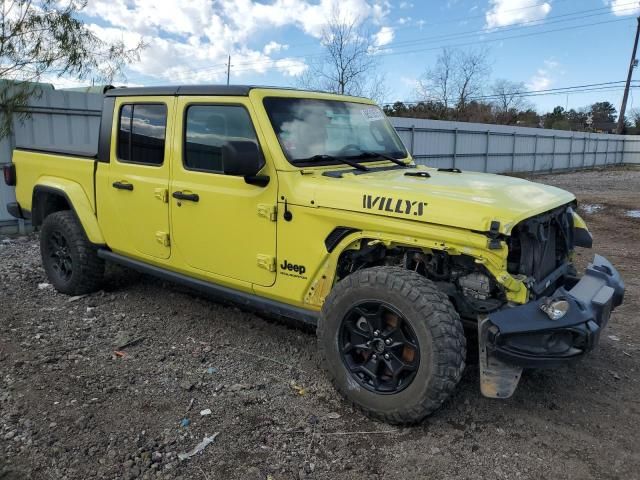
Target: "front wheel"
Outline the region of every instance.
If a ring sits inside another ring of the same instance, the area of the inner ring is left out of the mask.
[[[326,299],[317,331],[319,346],[326,368],[337,390],[369,416],[391,423],[402,424],[418,422],[439,408],[452,392],[459,381],[465,366],[466,342],[461,322],[448,297],[429,280],[414,272],[395,267],[377,267],[359,271],[340,281]]]

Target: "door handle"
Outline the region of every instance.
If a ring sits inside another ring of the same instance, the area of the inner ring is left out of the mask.
[[[175,191],[177,192],[173,192],[172,196],[177,199],[180,200],[185,200],[194,202],[198,202],[199,200],[199,195],[194,193],[185,193],[181,191]]]
[[[128,183],[124,182],[116,181],[117,182],[113,182],[112,186],[117,189],[124,190],[133,191],[134,187],[133,184]]]

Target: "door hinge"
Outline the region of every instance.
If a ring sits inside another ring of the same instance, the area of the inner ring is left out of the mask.
[[[268,204],[258,204],[258,215],[266,218],[271,221],[277,221],[277,209],[276,205]]]
[[[170,237],[168,233],[160,231],[159,231],[157,232],[156,233],[156,239],[159,243],[165,247],[170,247]]]
[[[168,203],[169,198],[168,191],[167,189],[161,188],[156,188],[155,190],[154,188],[154,193],[155,197],[164,203]]]
[[[269,255],[257,254],[257,263],[260,268],[263,268],[271,272],[275,272],[276,268],[276,261],[275,257]]]

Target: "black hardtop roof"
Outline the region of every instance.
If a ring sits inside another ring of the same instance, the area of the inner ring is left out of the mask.
[[[295,88],[268,86],[248,85],[183,85],[179,86],[165,86],[121,88],[113,88],[105,92],[105,96],[109,97],[132,96],[169,96],[186,95],[219,96],[247,96],[252,89],[259,89],[300,90]]]

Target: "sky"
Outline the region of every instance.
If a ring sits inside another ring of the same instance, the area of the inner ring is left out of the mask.
[[[343,16],[359,23],[377,47],[378,73],[385,76],[387,94],[384,102],[416,100],[416,83],[435,62],[439,53],[445,46],[486,51],[491,65],[491,77],[486,87],[497,78],[523,83],[527,92],[622,81],[626,78],[640,5],[640,1],[627,0],[224,0],[90,0],[81,17],[99,37],[108,40],[121,40],[132,46],[143,40],[146,44],[139,61],[126,67],[126,78],[114,83],[133,85],[156,85],[190,83],[225,83],[227,56],[231,55],[231,83],[296,86],[300,75],[322,54],[321,34],[336,5]],[[557,105],[576,109],[605,99],[619,107],[623,83],[606,85],[609,90],[528,97],[538,111],[545,112]],[[632,89],[629,107],[640,106],[640,92]],[[70,86],[73,80],[53,79],[57,86]]]

